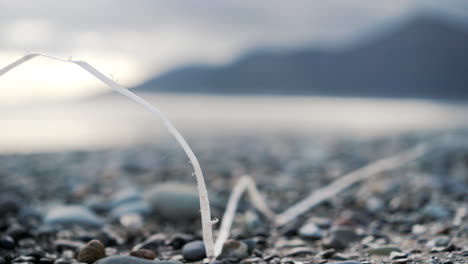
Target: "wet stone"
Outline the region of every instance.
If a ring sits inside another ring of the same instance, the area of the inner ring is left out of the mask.
[[[105,249],[103,244],[98,240],[91,240],[81,249],[77,257],[77,261],[86,263],[90,264],[93,263],[98,260],[105,257]]]
[[[201,260],[206,257],[205,247],[203,241],[197,240],[198,241],[193,241],[188,243],[183,246],[182,250],[182,254],[185,260],[189,261],[190,262],[197,261]]]
[[[153,251],[145,249],[138,249],[140,250],[131,251],[129,255],[132,256],[145,259],[154,260],[156,257],[155,253]]]

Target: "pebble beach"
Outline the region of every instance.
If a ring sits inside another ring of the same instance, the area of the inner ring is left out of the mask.
[[[429,143],[433,148],[423,156],[396,169],[384,172],[361,183],[353,185],[281,227],[273,226],[274,220],[264,216],[244,197],[240,202],[229,237],[219,257],[213,263],[275,264],[326,263],[358,264],[373,263],[416,263],[445,264],[468,263],[467,190],[468,186],[468,134],[465,130],[447,133],[406,134],[369,140],[338,138],[305,138],[284,136],[271,138],[241,137],[228,140],[220,138],[196,142],[192,146],[200,160],[206,179],[213,215],[218,218],[222,217],[230,193],[240,176],[247,174],[252,177],[269,207],[276,213],[282,212],[311,193],[335,181],[347,173],[421,143]],[[183,152],[175,144],[161,144],[87,151],[74,151],[26,154],[2,154],[0,158],[0,263],[69,264],[73,263],[122,264],[158,263],[165,264],[192,263],[208,263],[202,238],[195,178]],[[215,238],[219,224],[214,226]]]

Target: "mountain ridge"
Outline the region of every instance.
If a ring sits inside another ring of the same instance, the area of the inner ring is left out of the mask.
[[[137,90],[144,91],[190,93],[245,94],[358,96],[373,97],[399,97],[456,99],[468,98],[468,32],[446,22],[432,18],[423,17],[415,19],[392,30],[381,33],[348,49],[336,51],[325,51],[311,48],[287,52],[278,52],[266,51],[249,53],[230,64],[221,66],[194,65],[177,68],[136,87]]]

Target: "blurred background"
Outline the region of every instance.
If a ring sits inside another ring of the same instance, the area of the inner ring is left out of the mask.
[[[320,1],[312,0],[282,1],[256,0],[205,1],[102,0],[55,1],[0,0],[0,70],[31,51],[65,59],[84,60],[117,82],[158,107],[184,135],[200,161],[209,193],[214,217],[221,217],[229,195],[242,175],[251,175],[267,205],[278,214],[312,193],[326,200],[280,229],[273,226],[272,220],[262,216],[247,199],[241,200],[230,237],[244,242],[224,248],[242,252],[242,263],[416,263],[449,264],[468,263],[468,0],[387,0]],[[136,248],[152,249],[160,260],[191,260],[180,249],[187,243],[200,239],[199,204],[192,167],[185,154],[157,117],[112,90],[77,65],[38,57],[0,76],[0,263],[93,263],[76,254],[90,239],[99,239],[107,248],[95,256],[125,254]],[[403,151],[422,145],[429,146],[418,158]],[[374,176],[355,184],[343,175],[357,176],[368,173]],[[98,263],[141,263],[124,260]],[[197,250],[203,257],[204,247],[198,243]],[[330,186],[325,196],[319,188]],[[376,161],[399,154],[396,158]]]
[[[377,136],[413,131],[430,131],[467,127],[468,120],[468,3],[462,0],[444,1],[416,0],[388,1],[295,1],[291,3],[264,1],[225,1],[221,2],[177,1],[13,1],[1,0],[0,5],[0,68],[30,52],[41,52],[57,57],[85,60],[118,82],[153,103],[169,116],[184,135],[197,138],[224,135],[275,135],[279,134]],[[86,72],[76,66],[41,58],[36,58],[1,77],[0,116],[1,123],[0,152],[29,152],[97,148],[143,144],[168,137],[168,133],[150,114],[112,91]]]

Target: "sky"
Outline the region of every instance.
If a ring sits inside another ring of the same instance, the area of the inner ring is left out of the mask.
[[[416,15],[429,13],[464,23],[468,23],[468,0],[389,0],[385,1],[365,0],[343,1],[332,0],[328,1],[308,0],[286,1],[256,0],[202,1],[191,0],[177,1],[135,0],[131,1],[109,0],[71,0],[67,1],[53,0],[30,1],[16,0],[0,0],[0,67],[4,67],[27,52],[41,52],[57,57],[85,60],[124,86],[129,87],[136,85],[147,79],[179,66],[196,63],[215,64],[225,64],[254,49],[265,48],[290,49],[302,47],[339,48],[353,43],[372,33]],[[19,104],[68,100],[90,95],[106,90],[99,82],[75,66],[40,58],[27,63],[0,78],[0,104]]]

